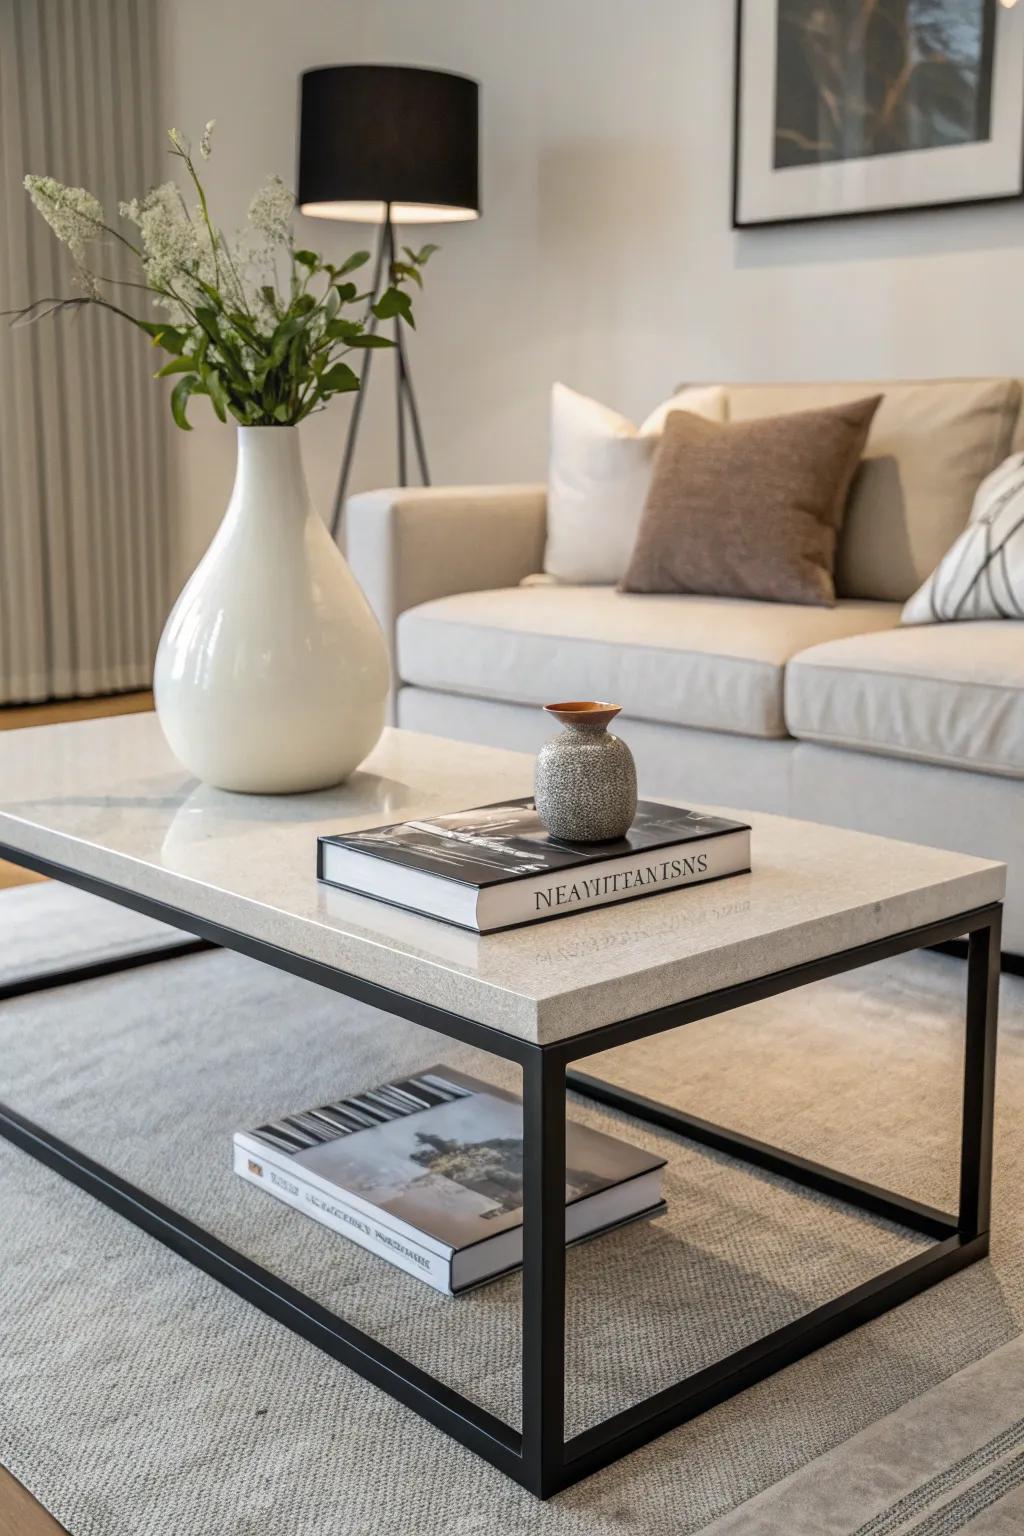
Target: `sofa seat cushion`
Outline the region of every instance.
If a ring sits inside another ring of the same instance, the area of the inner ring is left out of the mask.
[[[823,642],[795,656],[786,671],[785,718],[791,735],[801,739],[1024,779],[1024,621],[985,621],[955,625],[897,629]]]
[[[627,717],[763,737],[784,737],[783,680],[787,659],[817,642],[897,624],[899,605],[843,601],[832,609],[708,596],[626,594],[604,587],[555,585],[466,593],[429,602],[402,614],[397,628],[397,667],[403,683],[475,697],[539,705],[558,698],[604,698],[621,704]]]

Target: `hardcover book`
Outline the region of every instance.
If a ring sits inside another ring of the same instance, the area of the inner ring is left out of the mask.
[[[234,1166],[239,1175],[444,1293],[455,1294],[514,1269],[522,1263],[523,1142],[521,1101],[512,1094],[450,1069],[437,1067],[340,1101],[265,1124],[234,1137]],[[569,1244],[662,1210],[661,1175],[665,1160],[571,1121],[567,1126],[566,1240]]]
[[[550,836],[540,821],[532,799],[525,798],[318,840],[318,878],[332,885],[379,899],[483,933],[748,871],[750,867],[750,826],[675,806],[640,801],[633,825],[624,839],[598,844],[567,843]]]

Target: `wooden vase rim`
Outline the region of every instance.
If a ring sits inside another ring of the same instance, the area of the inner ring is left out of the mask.
[[[606,727],[622,709],[619,705],[602,701],[577,701],[553,702],[542,707],[563,725],[587,725],[595,727]]]

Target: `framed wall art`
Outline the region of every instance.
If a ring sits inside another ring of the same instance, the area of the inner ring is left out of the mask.
[[[1024,191],[1024,1],[995,0],[737,0],[733,192],[733,225],[738,227],[1015,197]]]

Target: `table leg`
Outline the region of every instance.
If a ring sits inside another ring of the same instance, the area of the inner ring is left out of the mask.
[[[988,1232],[990,1220],[993,1130],[1001,929],[1001,909],[997,911],[989,924],[973,931],[969,937],[960,1183],[958,1224],[961,1235],[968,1239]]]
[[[524,1482],[538,1497],[545,1498],[561,1486],[564,1446],[565,1182],[565,1070],[562,1060],[538,1047],[523,1064],[524,1146],[524,1257],[522,1317],[522,1406]]]
[[[548,1497],[977,1260],[988,1252],[1000,923],[999,908],[992,906],[805,964],[544,1047],[528,1043],[193,916],[188,920],[206,945],[225,943],[235,950],[520,1064],[524,1080],[524,1253],[522,1331],[522,1434],[358,1329],[46,1130],[0,1104],[0,1135],[100,1200],[259,1308],[384,1390],[538,1496]],[[909,1259],[565,1442],[564,1434],[566,1086],[653,1124],[938,1239]],[[566,1072],[571,1061],[833,975],[966,932],[969,937],[959,1215],[954,1216],[576,1072]],[[71,970],[17,983],[14,994],[85,978]],[[125,904],[182,926],[180,914],[141,898],[123,899]],[[70,882],[110,895],[102,883],[75,876]],[[168,957],[167,951],[128,961],[135,964]]]

